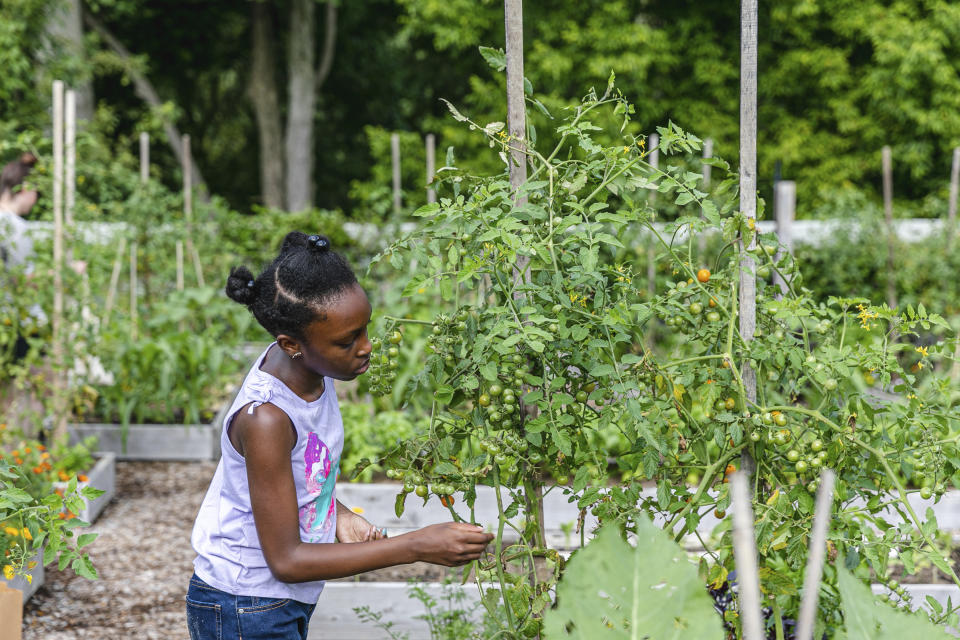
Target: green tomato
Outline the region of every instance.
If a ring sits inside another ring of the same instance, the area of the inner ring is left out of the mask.
[[[405,493],[409,493],[414,491],[416,485],[409,481],[404,483],[403,488],[403,492]]]
[[[429,494],[429,490],[426,485],[420,484],[415,487],[415,491],[416,495],[422,498],[426,498]]]
[[[821,451],[823,449],[824,445],[823,441],[819,439],[816,439],[811,442],[810,447],[812,451],[817,452]]]
[[[791,462],[797,462],[800,458],[800,453],[794,449],[790,449],[786,455],[787,459]]]
[[[695,302],[688,305],[688,310],[691,314],[695,315],[699,315],[703,310],[703,306],[699,302]]]
[[[720,322],[721,318],[720,314],[716,311],[711,311],[706,314],[707,321],[711,323],[715,323]]]
[[[389,338],[389,342],[392,344],[399,344],[402,340],[402,334],[398,331],[394,331]]]
[[[823,382],[824,389],[828,391],[832,391],[837,388],[838,384],[837,380],[833,378],[829,378]]]
[[[501,395],[504,389],[498,384],[493,384],[489,387],[488,392],[491,397],[497,397]]]
[[[802,473],[806,472],[808,468],[808,463],[803,459],[796,461],[795,468],[798,473]]]
[[[773,417],[774,423],[778,426],[782,427],[786,425],[788,421],[786,416],[782,413],[778,413]]]
[[[477,401],[480,406],[486,407],[490,405],[490,396],[486,394],[481,394]]]
[[[588,395],[586,391],[580,391],[577,392],[575,397],[577,401],[581,403],[585,403],[588,399]]]
[[[925,486],[921,488],[920,493],[921,498],[926,499],[931,498],[933,494],[933,490],[929,486]]]

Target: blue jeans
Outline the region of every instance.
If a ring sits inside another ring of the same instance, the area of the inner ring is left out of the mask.
[[[219,590],[207,584],[194,574],[191,578],[186,598],[187,621],[191,640],[286,640],[306,640],[309,621],[316,605],[311,605],[293,600],[248,596],[236,596]]]

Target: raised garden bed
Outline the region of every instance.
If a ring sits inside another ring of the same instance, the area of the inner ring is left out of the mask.
[[[86,474],[88,479],[84,482],[78,482],[78,488],[90,486],[101,490],[105,493],[91,501],[84,499],[87,505],[76,517],[88,523],[93,523],[116,493],[116,454],[112,452],[101,453],[93,468]],[[67,489],[68,482],[54,482],[54,489]]]
[[[196,461],[211,460],[219,457],[219,427],[215,421],[211,424],[183,425],[158,425],[154,424],[130,425],[126,430],[126,441],[124,442],[124,427],[118,424],[72,424],[68,426],[71,443],[81,442],[92,435],[98,438],[97,453],[114,453],[119,460],[151,460]]]

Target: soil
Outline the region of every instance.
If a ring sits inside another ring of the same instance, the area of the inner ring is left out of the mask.
[[[133,637],[143,640],[187,640],[184,598],[193,567],[194,553],[190,544],[190,535],[195,517],[216,467],[215,462],[117,462],[117,495],[88,531],[100,535],[87,549],[101,579],[93,581],[78,577],[70,570],[58,571],[55,563],[47,567],[45,581],[23,609],[23,640],[108,640]],[[423,562],[375,571],[343,581],[440,581],[452,570]]]

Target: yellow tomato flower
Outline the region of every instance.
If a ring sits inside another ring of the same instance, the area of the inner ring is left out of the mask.
[[[8,526],[4,528],[4,532],[8,535],[12,537],[18,537],[19,535],[19,530],[11,526]]]
[[[27,540],[33,540],[32,536],[28,529],[25,526],[21,531],[23,537]]]
[[[5,565],[3,568],[3,573],[4,577],[8,580],[12,580],[14,577],[14,567],[11,565]]]
[[[363,508],[358,506],[353,506],[355,507],[351,507],[351,511],[359,515],[361,515],[365,512]]]

